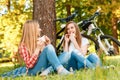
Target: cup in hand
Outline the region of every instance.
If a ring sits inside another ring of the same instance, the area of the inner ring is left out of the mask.
[[[45,42],[45,36],[43,36],[38,39],[44,42]]]

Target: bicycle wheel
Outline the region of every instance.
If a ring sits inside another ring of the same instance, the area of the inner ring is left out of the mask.
[[[90,52],[94,52],[93,51],[97,52],[99,49],[100,48],[99,45],[98,41],[96,40],[92,37],[88,35],[84,34],[82,34],[82,36],[88,39],[90,44],[90,47],[93,47],[89,49]]]
[[[118,52],[117,51],[114,47],[113,44],[114,43],[119,47],[120,46],[120,42],[115,38],[109,35],[101,35],[100,37],[101,41],[105,42],[104,41],[106,40],[104,39],[108,40],[108,41],[110,45],[111,46],[105,49],[108,51],[109,55],[114,55]],[[103,43],[105,47],[105,45],[106,43]]]
[[[102,35],[100,36],[101,40],[104,39],[110,39],[119,46],[120,46],[120,42],[115,38],[109,35]]]

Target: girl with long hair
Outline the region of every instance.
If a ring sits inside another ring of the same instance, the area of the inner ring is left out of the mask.
[[[69,71],[64,68],[61,64],[58,59],[54,48],[51,44],[51,42],[49,38],[45,35],[42,37],[40,35],[41,31],[42,31],[39,26],[38,22],[34,20],[28,20],[28,22],[27,20],[23,26],[23,30],[21,39],[20,43],[18,47],[18,54],[20,55],[19,57],[24,61],[25,65],[23,69],[25,70],[20,74],[26,73],[28,75],[36,75],[40,73],[44,70],[50,65],[56,70],[58,74],[69,74]],[[18,70],[21,69],[19,68],[16,70],[11,72],[13,72],[12,74],[16,74],[14,72]],[[7,75],[3,75],[3,77],[5,76]],[[8,74],[7,76],[9,76]],[[19,75],[19,72],[18,73]]]
[[[71,22],[68,22],[65,28],[65,35],[66,33],[65,38],[66,38],[65,41],[70,44],[66,44],[69,46],[65,46],[65,49],[64,50],[68,51],[72,51],[70,52],[71,54],[70,59],[69,59],[67,67],[68,71],[72,66],[73,70],[77,69],[78,70],[82,68],[88,67],[89,68],[94,68],[98,65],[100,65],[100,60],[98,56],[96,55],[98,54],[92,53],[86,58],[84,57],[86,56],[89,45],[89,42],[86,38],[82,37],[82,36],[79,29],[78,25],[74,22],[73,21],[69,21]]]
[[[99,57],[95,54],[90,54],[86,59],[85,56],[86,55],[89,44],[88,40],[81,35],[78,25],[73,21],[69,21],[66,25],[65,27],[64,34],[63,48],[63,52],[58,56],[60,57],[58,57],[60,62],[65,66],[68,66],[66,67],[69,71],[71,66],[74,70],[77,69],[83,68],[84,66],[85,65],[90,68],[94,68],[94,64],[93,66],[94,63],[96,65],[100,63]],[[54,70],[53,69],[50,65],[50,67],[43,71],[42,74],[43,75],[48,75],[48,73],[49,73]]]

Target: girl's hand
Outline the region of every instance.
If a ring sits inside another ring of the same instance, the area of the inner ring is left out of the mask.
[[[37,44],[37,50],[38,48],[41,52],[43,50],[45,46],[45,42],[41,39],[38,39]]]
[[[50,39],[45,35],[44,38],[45,36],[45,44],[47,45],[51,43]]]
[[[64,42],[69,42],[70,41],[69,34],[65,34],[64,40],[66,41]]]
[[[72,34],[71,32],[70,37],[71,42],[75,43],[73,42],[76,41],[75,34],[73,33]]]

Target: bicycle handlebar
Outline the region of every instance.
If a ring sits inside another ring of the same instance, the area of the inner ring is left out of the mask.
[[[94,15],[89,18],[88,21],[90,21],[94,19],[94,18],[100,14],[100,12],[101,8],[97,9],[97,10],[94,14]]]
[[[78,11],[75,11],[75,12],[66,18],[60,18],[55,20],[55,21],[59,21],[63,23],[63,22],[67,22],[73,19],[74,19],[77,14]]]
[[[85,20],[79,22],[78,25],[82,26],[82,29],[85,30],[86,30],[91,23],[92,23],[91,20],[92,20],[97,16],[101,13],[100,12],[101,8],[98,8],[100,9],[96,9],[98,10],[89,18]]]

